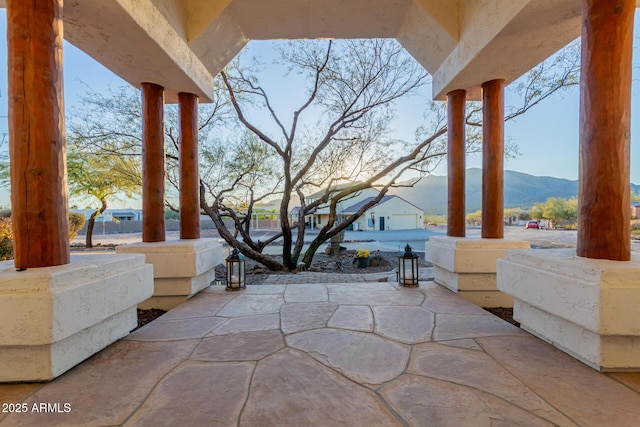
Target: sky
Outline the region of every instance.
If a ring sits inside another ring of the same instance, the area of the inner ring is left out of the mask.
[[[517,144],[521,154],[516,159],[505,159],[505,169],[517,171],[539,176],[550,176],[574,180],[578,179],[579,89],[574,87],[560,95],[556,94],[520,117],[505,124],[505,135]],[[77,105],[80,97],[86,90],[85,84],[94,91],[107,93],[109,87],[115,88],[128,84],[66,41],[63,49],[65,106],[68,110]],[[640,9],[636,14],[634,46],[631,130],[631,182],[640,184]],[[423,115],[431,98],[431,87],[425,87],[421,94],[406,100],[397,105],[397,118],[393,124],[392,137],[413,141],[416,127],[424,123]],[[7,135],[7,65],[6,14],[4,9],[0,9],[0,93],[0,141]],[[265,66],[263,80],[266,86],[272,85],[276,87],[283,85],[282,70],[272,65],[274,41],[253,41],[245,49],[250,56],[260,56]],[[275,106],[283,111],[292,107],[291,90],[276,92]],[[467,167],[481,167],[481,154],[467,156]],[[6,206],[9,202],[8,190],[0,187],[0,206]],[[433,172],[437,175],[447,175],[444,163]],[[509,104],[509,87],[505,98]]]

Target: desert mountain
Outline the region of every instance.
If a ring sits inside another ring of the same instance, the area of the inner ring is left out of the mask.
[[[527,208],[536,203],[541,203],[552,197],[559,197],[564,198],[577,197],[578,191],[578,181],[544,176],[535,176],[524,173],[506,170],[504,177],[504,201],[505,207],[520,207]],[[411,187],[401,187],[392,189],[390,193],[395,194],[423,209],[427,215],[432,214],[441,215],[446,214],[447,206],[447,176],[427,176]],[[466,209],[467,213],[476,211],[481,209],[482,170],[478,168],[471,168],[466,171]],[[637,193],[640,189],[640,185],[631,184],[631,188]]]

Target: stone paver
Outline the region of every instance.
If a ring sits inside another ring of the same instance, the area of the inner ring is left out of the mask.
[[[465,338],[473,338],[500,335],[526,335],[527,333],[516,327],[500,319],[485,311],[482,315],[460,315],[436,314],[436,326],[433,335],[435,341]]]
[[[328,302],[329,299],[327,290],[325,286],[317,284],[316,285],[310,284],[300,284],[293,286],[288,286],[284,295],[285,300],[287,303],[300,302]]]
[[[320,329],[291,335],[287,337],[287,344],[291,347],[304,351],[325,364],[337,370],[355,381],[369,385],[374,384],[378,385],[395,378],[401,374],[405,368],[409,356],[410,348],[376,336],[375,335],[352,331],[327,329]]]
[[[231,334],[241,332],[247,332],[280,329],[280,314],[266,314],[264,315],[260,315],[232,318],[228,319],[221,325],[211,331],[210,335],[220,335]]]
[[[634,390],[640,393],[640,373],[610,373],[609,376],[622,383]]]
[[[470,302],[460,298],[453,292],[443,287],[438,287],[434,288],[426,289],[426,297],[421,306],[435,313],[469,315],[482,315],[487,314],[486,311]]]
[[[249,389],[250,379],[255,363],[210,364],[197,363],[185,363],[175,370],[162,380],[140,409],[135,415],[126,422],[124,426],[213,426],[225,427],[229,425],[228,420],[237,419],[240,413]]]
[[[28,413],[0,413],[0,427],[29,426],[181,425],[198,426],[490,426],[635,426],[640,418],[640,373],[601,374],[430,281],[415,289],[399,287],[394,282],[367,282],[340,277],[332,281],[290,283],[293,279],[318,280],[329,276],[318,274],[274,275],[285,283],[249,287],[244,291],[226,292],[223,287],[211,287],[48,384],[0,384],[0,404],[25,403]],[[59,405],[60,411],[39,413],[32,408],[41,404]]]
[[[326,303],[288,303],[281,309],[281,325],[282,331],[286,334],[293,333],[301,331],[326,327],[329,320],[338,307],[336,304]]]
[[[126,340],[145,341],[167,341],[194,338],[201,338],[208,334],[211,330],[224,323],[226,319],[217,317],[205,317],[201,318],[189,318],[170,320],[159,320],[151,323],[125,337]]]
[[[488,354],[493,357],[515,376],[525,383],[536,393],[556,408],[582,426],[600,426],[609,425],[630,426],[637,425],[640,418],[640,396],[636,393],[629,393],[629,389],[606,375],[594,374],[594,370],[534,337],[525,336],[508,339],[497,337],[478,339],[479,343]],[[575,393],[579,390],[579,398]]]
[[[397,290],[393,291],[365,292],[360,290],[350,291],[351,290],[336,292],[330,289],[330,301],[337,304],[378,306],[381,305],[401,305],[405,306],[414,305],[420,305],[424,299],[424,294],[408,291],[406,292]]]
[[[328,322],[328,326],[334,328],[348,329],[349,330],[370,332],[374,330],[374,325],[373,314],[369,306],[354,306],[344,305],[338,307]]]
[[[402,425],[375,394],[318,362],[302,352],[286,349],[258,363],[253,379],[251,394],[240,420],[240,426],[293,426],[398,426]]]
[[[419,307],[385,306],[374,308],[374,314],[376,326],[375,330],[378,334],[388,338],[402,342],[411,344],[430,341],[434,325],[434,314],[426,310]]]
[[[427,378],[405,375],[382,390],[382,395],[411,426],[472,426],[476,427],[511,426],[533,427],[538,426],[551,426],[554,425],[518,407],[486,393],[467,387]]]
[[[176,366],[188,358],[198,342],[194,340],[149,343],[122,340],[112,345],[55,380],[43,386],[23,402],[30,408],[39,403],[60,403],[62,408],[60,412],[36,412],[30,409],[27,414],[12,413],[0,422],[1,426],[31,426],[38,427],[54,425],[61,426],[101,426],[121,424],[138,408],[160,380]],[[70,412],[64,412],[64,403],[70,404]],[[12,386],[0,385],[1,389]]]
[[[233,299],[233,296],[229,295],[220,295],[219,292],[215,295],[211,295],[208,293],[203,292],[191,298],[188,305],[184,304],[178,306],[161,316],[158,320],[166,320],[199,317],[215,316],[218,311]]]
[[[466,386],[488,393],[505,400],[542,417],[558,425],[567,426],[574,425],[571,421],[559,413],[500,365],[491,357],[483,352],[446,346],[436,343],[428,343],[416,346],[415,345],[411,363],[407,372],[413,374],[441,380]]]
[[[239,333],[210,337],[203,339],[193,353],[190,359],[204,361],[233,361],[258,360],[279,350],[284,347],[284,341],[281,332],[276,330],[271,331],[249,332]]]
[[[284,299],[282,295],[259,295],[241,294],[226,305],[219,311],[218,315],[225,317],[238,317],[263,314],[278,313],[281,307],[284,303]]]

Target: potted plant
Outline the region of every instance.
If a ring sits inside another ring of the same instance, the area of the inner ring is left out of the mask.
[[[365,268],[369,266],[370,260],[370,254],[369,250],[365,249],[359,249],[357,252],[356,256],[357,266],[360,268]]]

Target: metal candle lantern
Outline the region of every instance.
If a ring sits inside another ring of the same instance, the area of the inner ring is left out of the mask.
[[[412,248],[407,244],[405,247],[405,251],[403,255],[398,258],[398,275],[399,285],[410,287],[415,287],[419,286],[418,279],[418,255],[412,251]]]
[[[240,253],[237,248],[234,248],[230,255],[226,259],[227,281],[226,291],[237,291],[246,288],[245,279],[245,262],[244,258]]]

